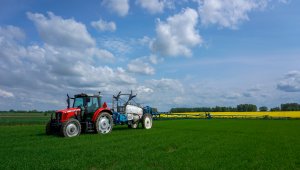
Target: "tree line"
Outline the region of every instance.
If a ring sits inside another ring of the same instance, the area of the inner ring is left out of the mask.
[[[36,110],[17,110],[11,109],[7,111],[0,111],[0,113],[8,113],[6,112],[13,113],[46,113],[46,114],[55,112],[55,110],[40,111]]]
[[[222,106],[208,107],[203,107],[185,108],[171,108],[170,111],[172,113],[192,112],[247,112],[266,111],[300,111],[300,104],[296,103],[284,103],[286,104],[281,104],[280,107],[269,108],[265,106],[262,106],[258,108],[256,105],[252,104],[240,104],[235,107],[226,107]]]

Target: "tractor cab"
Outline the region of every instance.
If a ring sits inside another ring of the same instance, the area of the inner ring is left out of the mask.
[[[80,108],[81,110],[81,114],[83,119],[88,119],[88,120],[92,119],[92,117],[96,110],[101,107],[101,98],[100,94],[98,95],[90,95],[82,93],[74,96],[74,98],[69,98],[68,96],[68,108],[70,108],[70,100],[73,100],[73,108]]]

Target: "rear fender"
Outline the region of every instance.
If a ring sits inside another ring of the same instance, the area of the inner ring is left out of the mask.
[[[110,109],[111,108],[105,107],[106,108],[102,107],[98,109],[97,109],[92,118],[92,121],[95,122],[96,122],[97,117],[102,113],[100,112],[106,112],[110,114],[111,116],[112,114],[112,113]]]

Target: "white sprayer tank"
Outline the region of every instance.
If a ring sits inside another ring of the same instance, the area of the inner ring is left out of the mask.
[[[128,119],[128,120],[132,120],[136,121],[140,119],[141,119],[141,118],[143,114],[143,109],[139,107],[132,105],[127,105],[125,111],[126,115],[127,113]]]

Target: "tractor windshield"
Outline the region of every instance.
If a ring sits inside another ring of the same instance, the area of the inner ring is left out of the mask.
[[[84,106],[84,102],[83,98],[75,98],[74,101],[74,103],[73,107],[75,108],[79,107],[83,107]]]

